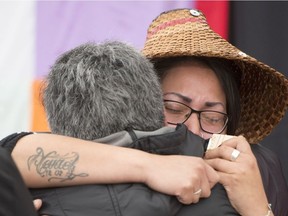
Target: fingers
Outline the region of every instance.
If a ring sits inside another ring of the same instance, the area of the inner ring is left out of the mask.
[[[41,208],[42,204],[42,200],[40,199],[35,199],[34,201],[33,199],[33,203],[36,210],[39,210]]]
[[[205,154],[205,159],[221,158],[226,160],[235,162],[242,161],[241,158],[246,155],[253,155],[251,148],[249,144],[244,137],[240,136],[238,137],[232,138],[222,143],[222,145],[217,148],[210,150],[206,151]]]
[[[192,192],[194,193],[189,195],[191,196],[187,197],[176,196],[179,202],[185,205],[189,205],[193,203],[198,203],[200,199],[202,190],[200,189],[199,188],[196,192]]]
[[[219,180],[219,176],[217,172],[211,167],[207,164],[205,163],[204,162],[202,167],[202,163],[199,164],[201,164],[201,168],[193,170],[197,173],[197,178],[196,178],[191,181],[191,185],[186,189],[184,193],[178,195],[177,198],[182,204],[188,204],[195,203],[199,202],[200,198],[206,198],[210,196],[211,194],[211,189]]]
[[[222,179],[220,173],[221,172],[230,175],[230,178],[234,176],[230,174],[236,174],[239,176],[243,176],[247,175],[247,173],[258,169],[258,167],[256,159],[254,155],[248,154],[226,146],[224,151],[220,153],[222,157],[217,157],[217,152],[211,152],[215,150],[211,150],[208,155],[207,153],[207,158],[212,158],[207,160],[205,156],[205,160],[207,164],[208,164],[216,170],[218,171],[219,179],[220,183],[224,184],[228,183],[222,182],[229,179],[228,178]]]
[[[194,203],[198,203],[200,199],[201,198],[206,197],[208,196],[203,196],[202,189],[200,188],[197,190],[196,190],[185,197],[186,196],[177,196],[178,201],[182,203],[183,204],[189,205],[190,204]],[[211,192],[209,189],[209,197],[211,193]]]
[[[206,172],[206,173],[208,180],[210,188],[210,189],[214,187],[215,184],[219,182],[219,176],[217,172],[210,166],[206,164],[205,166]],[[204,195],[208,195],[206,197],[211,196],[210,195],[210,192],[209,195],[207,191],[206,194],[204,190],[203,193],[204,191],[203,195],[204,198],[205,196]]]
[[[236,161],[240,154],[240,151],[236,150],[238,149],[233,149],[231,155],[230,159],[232,162]]]
[[[179,202],[180,202],[187,205],[194,203],[198,203],[200,198],[209,196],[211,192],[210,190],[210,186],[208,180],[201,181],[204,180],[199,178],[197,179],[193,179],[188,186],[187,184],[184,190],[184,187],[181,192],[176,196]]]
[[[235,148],[225,145],[224,145],[215,149],[206,151],[204,159],[208,159],[220,158],[230,161],[231,159],[232,154],[235,149]],[[240,153],[237,157],[237,158],[240,157]],[[235,161],[237,160],[234,157]],[[238,150],[237,150],[237,151],[241,152]],[[232,156],[235,157],[235,156],[236,155]]]
[[[221,183],[221,179],[219,175],[219,172],[224,172],[229,174],[234,173],[235,169],[235,164],[232,164],[234,163],[226,160],[225,160],[217,158],[213,159],[207,159],[206,162],[208,164],[216,170],[218,171],[219,180]]]
[[[246,137],[241,136],[237,136],[235,137],[234,137],[222,143],[223,144],[219,147],[224,146],[228,146],[238,150],[241,152],[251,152],[250,144],[249,144],[245,138]]]
[[[207,167],[209,167],[209,169],[207,168],[210,172],[212,170],[214,171],[209,174],[211,176],[213,176],[211,180],[208,179],[210,178],[205,178],[201,179],[201,182],[197,184],[194,182],[193,187],[192,193],[190,189],[190,192],[180,196],[181,195],[177,196],[177,198],[182,204],[186,204],[186,205],[199,202],[200,198],[208,198],[211,194],[211,188],[219,181],[219,177],[218,175],[213,169],[207,165]],[[198,187],[194,185],[200,185]]]
[[[153,162],[153,166],[148,166],[146,173],[146,177],[144,183],[153,189],[160,192],[167,194],[176,196],[181,203],[186,204],[197,203],[201,197],[209,197],[211,193],[211,188],[219,181],[219,177],[216,171],[210,167],[202,158],[198,157],[173,155],[169,156],[162,156],[152,155]]]

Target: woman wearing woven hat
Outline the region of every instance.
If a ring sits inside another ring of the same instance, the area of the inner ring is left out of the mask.
[[[287,189],[277,159],[265,149],[256,144],[269,134],[272,129],[280,120],[283,116],[287,107],[288,96],[287,81],[284,76],[268,66],[243,53],[213,32],[207,24],[204,16],[198,11],[185,9],[172,11],[162,14],[153,21],[149,28],[146,43],[143,51],[146,56],[151,58],[162,77],[163,90],[166,104],[166,119],[169,124],[185,123],[193,132],[206,139],[211,137],[211,133],[227,133],[231,135],[243,135],[224,142],[220,147],[206,153],[206,162],[219,171],[220,182],[224,187],[234,208],[242,215],[274,215],[269,209],[268,203],[271,202],[275,215],[287,215],[287,208],[283,204]],[[117,155],[118,148],[114,152],[113,148],[92,143],[88,149],[93,152],[95,161],[99,155],[99,160],[93,163],[88,163],[79,169],[91,166],[90,173],[91,178],[70,180],[67,184],[83,184],[88,183],[140,181],[144,182],[155,189],[173,195],[179,195],[179,200],[184,203],[198,202],[199,197],[207,196],[211,192],[202,187],[201,178],[210,174],[203,168],[196,176],[197,167],[192,168],[187,164],[198,163],[200,158],[194,161],[190,158],[151,156],[131,150],[121,149],[121,156]],[[51,140],[41,140],[41,134],[27,136],[20,140],[14,151],[13,155],[23,174],[28,186],[41,186],[41,178],[35,174],[36,179],[29,179],[25,162],[27,157],[35,152],[35,146],[41,146],[46,141],[51,145],[56,142],[55,149],[63,152],[58,145],[61,141],[69,145],[69,150],[79,151],[84,148],[82,141],[71,138],[55,137],[51,135]],[[235,87],[225,84],[225,78],[219,78],[223,73],[214,71],[224,68],[228,69],[228,73],[235,72],[230,78],[232,81],[234,76],[242,78],[238,80],[240,99],[232,91]],[[109,152],[111,157],[109,172],[104,170],[106,161],[101,155]],[[181,119],[175,119],[175,112],[179,111],[187,111],[186,116],[180,115]],[[239,125],[237,119],[238,110],[237,101],[241,104],[241,109]],[[194,212],[185,207],[181,213],[181,215],[190,214]],[[255,143],[251,147],[258,160],[259,167],[248,143]],[[111,162],[117,172],[110,173]],[[170,61],[172,56],[174,61],[167,65],[166,59]],[[95,164],[101,164],[102,169],[98,170]],[[188,187],[188,193],[183,191],[184,186]],[[208,199],[199,202],[203,206]],[[262,184],[259,168],[264,179]],[[162,172],[160,178],[156,178],[160,171]],[[194,68],[195,73],[190,72],[190,68]],[[267,199],[263,188],[263,182],[267,195]],[[103,169],[105,174],[98,175]],[[177,55],[182,60],[178,63]],[[202,216],[206,210],[202,208]],[[187,56],[184,62],[182,56]],[[207,115],[211,121],[206,121]],[[183,162],[188,168],[183,168]],[[265,177],[269,178],[270,182],[266,181]],[[176,61],[176,68],[172,63]],[[155,162],[157,166],[150,166]],[[27,152],[29,147],[32,153]],[[193,56],[192,62],[189,56]],[[144,172],[138,172],[144,168]],[[193,74],[193,79],[189,76]],[[74,143],[73,147],[69,144]],[[274,165],[275,169],[271,170]]]
[[[288,211],[284,200],[287,200],[287,188],[285,184],[281,169],[276,157],[268,150],[257,144],[268,135],[284,115],[288,105],[288,81],[283,75],[266,65],[249,56],[233,46],[209,28],[205,17],[200,11],[185,9],[163,12],[149,25],[145,46],[142,52],[153,62],[162,82],[162,87],[166,109],[166,119],[168,124],[185,123],[191,131],[205,138],[210,138],[212,133],[226,133],[232,135],[244,135],[226,142],[214,150],[207,151],[205,156],[206,162],[219,172],[220,182],[225,188],[231,203],[241,215],[256,215],[261,214],[261,207],[268,203],[267,199],[275,205],[275,200],[279,201],[274,209],[275,215],[287,215]],[[272,177],[282,179],[281,183],[271,184]],[[210,126],[210,122],[207,123],[207,119],[213,119],[213,124],[216,128]],[[277,167],[271,166],[271,161],[276,161]],[[258,165],[262,175],[263,183],[260,176]],[[190,211],[186,209],[184,215]],[[278,169],[278,174],[273,172]],[[255,145],[250,146],[248,142]],[[265,187],[267,198],[264,191]]]

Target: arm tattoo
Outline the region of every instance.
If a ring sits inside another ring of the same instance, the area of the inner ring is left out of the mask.
[[[74,170],[79,159],[79,154],[75,152],[73,152],[70,154],[68,153],[64,155],[59,155],[56,151],[52,151],[46,154],[45,154],[43,149],[39,147],[36,150],[36,154],[30,156],[27,162],[28,168],[30,171],[34,165],[36,169],[36,172],[42,177],[47,177],[48,181],[57,180],[61,182],[63,182],[67,180],[72,180],[77,177],[87,177],[88,175],[87,173],[83,173],[77,174],[74,173]]]

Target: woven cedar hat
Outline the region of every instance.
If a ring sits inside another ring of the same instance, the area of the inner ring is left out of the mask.
[[[288,80],[280,73],[252,57],[242,52],[210,29],[205,17],[200,11],[187,9],[178,9],[161,13],[149,26],[145,45],[142,51],[148,58],[153,59],[178,56],[197,56],[216,57],[231,60],[234,66],[233,71],[236,73],[241,73],[240,90],[241,114],[239,126],[235,135],[244,135],[249,143],[257,143],[267,136],[283,117],[288,106]]]

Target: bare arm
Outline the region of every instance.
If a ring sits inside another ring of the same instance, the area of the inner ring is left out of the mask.
[[[141,169],[140,164],[136,164],[138,160],[135,160],[135,166],[129,166],[130,171],[135,174],[128,177],[134,179],[128,179],[121,173],[126,173],[128,166],[123,159],[123,157],[130,157],[132,161],[134,157],[143,157],[145,154],[139,151],[101,144],[63,136],[48,134],[35,134],[26,136],[19,140],[11,155],[16,163],[28,187],[49,187],[81,184],[104,183],[109,183],[124,182],[128,180],[138,182],[142,182]],[[116,169],[112,166],[117,163],[121,169]],[[135,154],[129,154],[132,150]],[[118,176],[116,181],[114,176]]]
[[[15,148],[12,153],[12,155],[28,187],[47,187],[99,183],[114,183],[137,182],[144,183],[155,190],[168,194],[179,196],[181,202],[186,203],[198,202],[200,197],[206,197],[210,195],[210,189],[218,180],[218,176],[215,171],[204,162],[201,158],[185,156],[162,156],[150,154],[142,151],[126,148],[113,146],[56,135],[48,134],[35,134],[26,136],[19,140]],[[192,195],[201,187],[202,191],[200,196]]]

